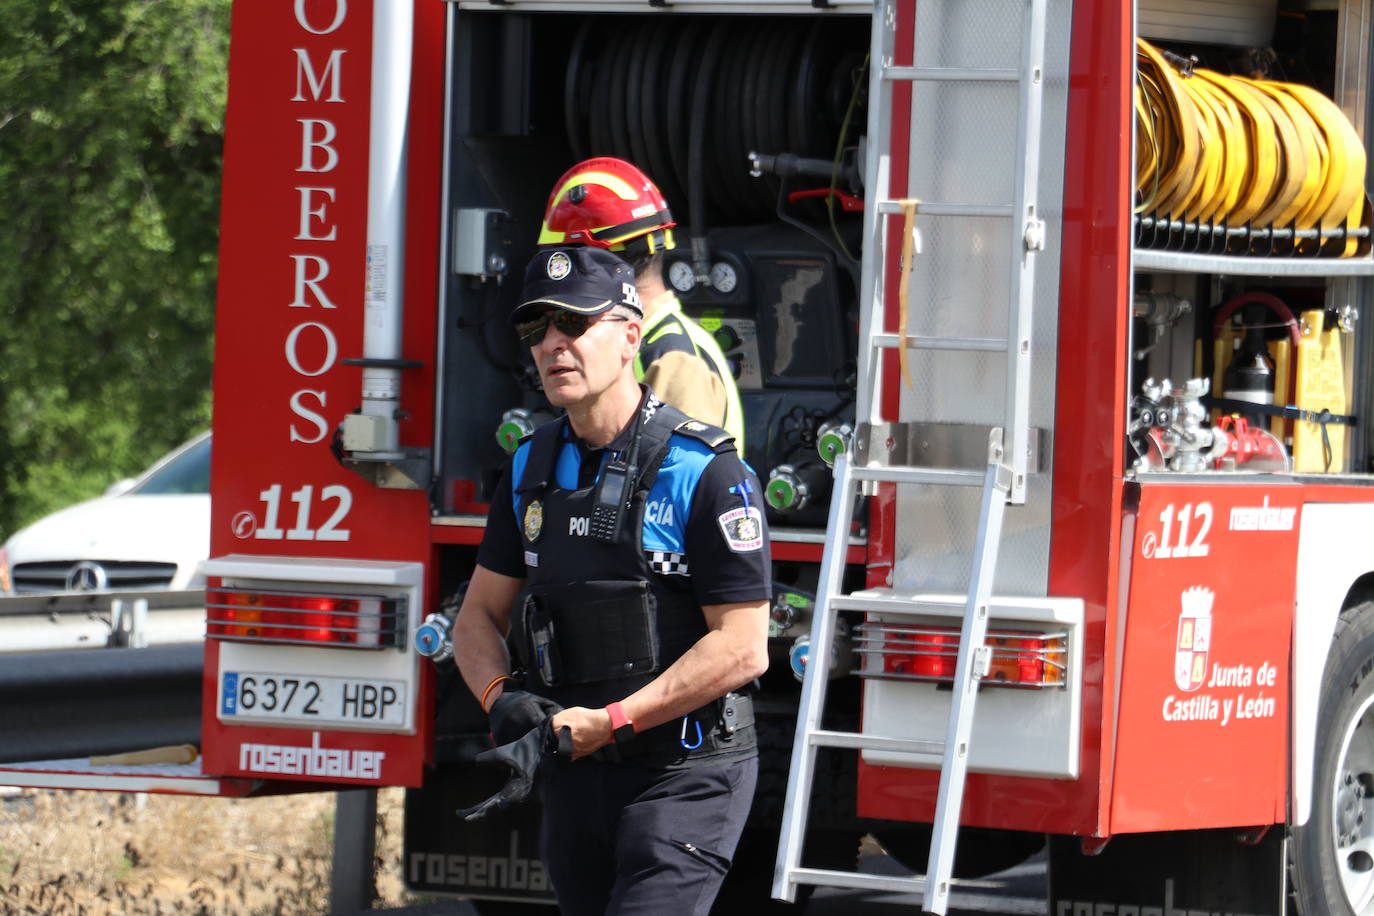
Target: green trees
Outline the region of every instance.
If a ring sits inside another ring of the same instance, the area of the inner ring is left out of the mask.
[[[129,475],[209,421],[214,292],[229,0],[11,0],[0,30],[0,389],[0,539],[51,509],[97,493],[116,478]]]

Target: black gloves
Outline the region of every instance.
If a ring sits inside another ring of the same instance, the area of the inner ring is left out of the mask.
[[[504,745],[516,741],[563,708],[559,703],[522,690],[506,688],[492,705],[489,714],[491,731],[497,745]]]
[[[491,731],[497,747],[479,754],[476,759],[477,764],[498,764],[508,766],[512,776],[497,793],[476,806],[458,810],[457,815],[467,820],[475,820],[525,801],[548,765],[559,755],[570,760],[573,748],[570,728],[564,727],[556,739],[551,724],[551,717],[564,708],[556,702],[519,689],[505,689],[489,710]]]
[[[564,726],[555,739],[551,723],[546,719],[517,740],[479,754],[476,759],[477,764],[503,764],[511,769],[511,777],[498,792],[479,804],[456,812],[459,817],[469,821],[480,819],[495,811],[501,811],[525,801],[540,778],[558,756],[571,759],[573,744],[570,728]]]

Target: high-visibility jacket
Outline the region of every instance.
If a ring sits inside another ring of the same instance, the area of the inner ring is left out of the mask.
[[[740,455],[744,453],[744,416],[737,386],[725,355],[712,335],[684,313],[677,297],[670,292],[652,303],[645,301],[645,310],[654,312],[644,325],[640,350],[635,365],[636,378],[650,387],[658,397],[696,419],[723,428],[732,435]]]

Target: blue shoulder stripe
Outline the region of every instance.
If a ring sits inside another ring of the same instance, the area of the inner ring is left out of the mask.
[[[670,441],[668,452],[663,461],[649,495],[643,527],[643,549],[685,552],[685,535],[697,486],[706,467],[715,456],[715,452],[699,440],[689,437],[675,434]]]

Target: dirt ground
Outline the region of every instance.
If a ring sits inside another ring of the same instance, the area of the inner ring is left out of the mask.
[[[0,914],[70,914],[74,916],[147,916],[184,913],[205,916],[292,916],[328,912],[335,797],[330,793],[250,799],[231,799],[26,789],[0,798]],[[392,788],[379,791],[376,869],[377,907],[401,906],[419,901],[400,884],[403,790]]]

